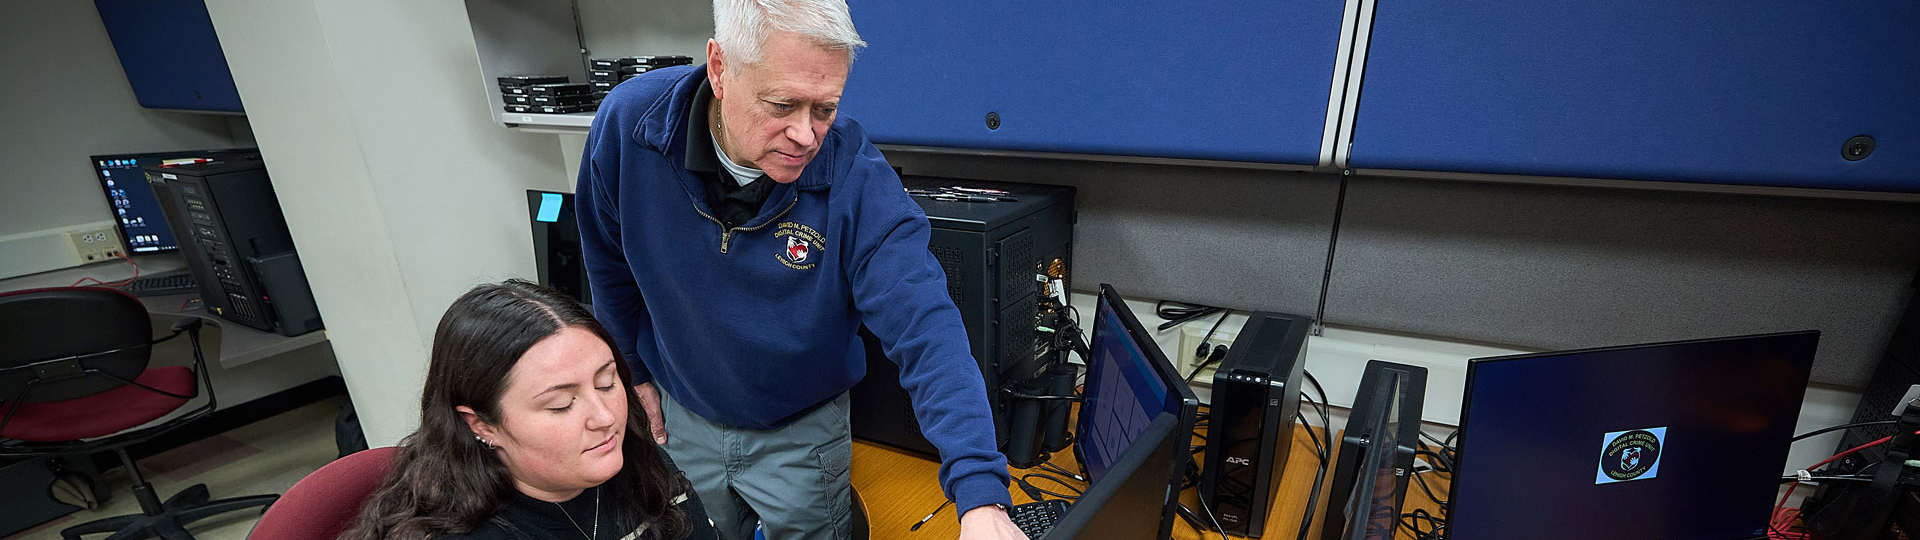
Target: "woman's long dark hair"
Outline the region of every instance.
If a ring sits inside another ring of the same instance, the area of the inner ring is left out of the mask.
[[[455,409],[467,405],[486,423],[499,425],[500,400],[510,368],[536,343],[569,327],[590,330],[619,356],[619,350],[603,327],[579,304],[556,292],[523,280],[477,286],[454,302],[437,326],[423,395],[420,427],[402,442],[389,473],[342,539],[361,540],[417,540],[449,533],[467,533],[484,523],[516,488],[504,463],[476,437]],[[691,489],[684,478],[669,468],[650,435],[646,413],[632,389],[632,374],[624,361],[616,361],[618,373],[629,404],[623,444],[624,466],[604,484],[617,525],[627,531],[646,523],[654,538],[677,539],[691,530],[684,514],[670,499]]]

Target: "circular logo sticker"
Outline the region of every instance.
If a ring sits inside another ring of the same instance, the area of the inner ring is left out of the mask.
[[[1623,481],[1637,479],[1655,467],[1661,451],[1661,444],[1658,436],[1646,430],[1633,430],[1620,433],[1612,438],[1605,446],[1601,460],[1601,472],[1612,481]]]

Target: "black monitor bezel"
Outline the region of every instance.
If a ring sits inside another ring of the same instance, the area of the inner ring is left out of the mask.
[[[1150,363],[1154,365],[1156,373],[1174,395],[1178,403],[1174,430],[1171,436],[1178,437],[1184,434],[1191,440],[1200,401],[1152,337],[1126,304],[1124,299],[1111,284],[1101,283],[1099,301],[1105,301],[1114,307],[1113,311],[1130,338],[1145,352]],[[1180,485],[1184,479],[1187,462],[1176,453],[1171,470],[1166,471],[1169,497],[1163,509],[1159,529],[1154,537],[1163,540],[1170,538],[1174,515],[1174,506],[1177,501]],[[1139,449],[1129,448],[1129,454]]]
[[[113,223],[113,227],[129,257],[163,254],[179,251],[182,238],[176,232],[173,245],[149,251],[135,253],[126,225],[113,212],[112,191],[106,184],[108,179],[99,163],[103,161],[130,159],[137,161],[148,159],[181,159],[205,156],[210,157],[225,154],[236,154],[257,153],[259,149],[250,147],[239,147],[222,149],[200,149],[164,152],[153,152],[130,154],[105,154],[89,156],[89,167],[95,174],[95,183],[109,207],[109,217]],[[173,226],[168,222],[167,226],[170,231]]]
[[[1529,353],[1470,359],[1463,388],[1461,409],[1454,448],[1456,459],[1452,466],[1452,474],[1448,489],[1448,501],[1458,500],[1460,480],[1468,452],[1468,444],[1470,436],[1469,423],[1473,392],[1477,372],[1483,366],[1491,364],[1562,356],[1693,345],[1723,342],[1753,340],[1811,335],[1816,345],[1821,332],[1817,330],[1804,330],[1685,340]],[[1449,522],[1455,522],[1457,507],[1449,506]]]

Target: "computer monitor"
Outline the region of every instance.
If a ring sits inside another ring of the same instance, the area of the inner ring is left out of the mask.
[[[1419,435],[1427,370],[1421,367],[1370,359],[1365,367],[1346,428],[1340,440],[1338,463],[1328,501],[1333,506],[1321,531],[1324,540],[1392,540],[1395,536],[1401,505],[1407,490]]]
[[[1089,539],[1168,539],[1171,533],[1173,505],[1186,471],[1198,400],[1112,286],[1103,283],[1093,319],[1086,383],[1075,432],[1076,451],[1084,458],[1090,488],[1046,536],[1046,540]]]
[[[258,158],[257,149],[224,149],[153,153],[90,156],[91,164],[113,214],[112,218],[125,246],[132,255],[178,250],[178,244],[167,222],[157,197],[146,181],[142,168],[177,163],[190,163],[200,160],[222,161]]]
[[[583,303],[592,304],[592,299],[586,271],[579,227],[576,220],[573,193],[529,190],[527,195],[538,283],[570,296]]]
[[[1470,362],[1447,530],[1455,540],[1493,540],[1579,537],[1619,539],[1710,540],[1764,538],[1806,387],[1819,334],[1812,331],[1477,359]]]

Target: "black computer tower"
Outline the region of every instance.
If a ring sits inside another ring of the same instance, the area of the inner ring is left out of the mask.
[[[1876,491],[1866,482],[1824,482],[1813,497],[1807,498],[1801,508],[1808,531],[1817,540],[1850,540],[1881,537],[1888,527],[1903,523],[1920,523],[1920,504],[1912,503],[1910,492],[1889,493]],[[1878,367],[1864,390],[1851,423],[1898,419],[1894,411],[1909,388],[1920,383],[1920,291],[1920,287],[1910,287],[1908,307],[1892,336]],[[1831,467],[1836,474],[1854,474],[1886,459],[1888,449],[1883,445],[1865,449],[1836,461]],[[1853,428],[1845,431],[1835,452],[1841,452],[1896,434],[1897,426],[1888,424]]]
[[[998,443],[1004,445],[1007,438],[1007,407],[998,388],[1020,372],[1035,370],[1045,341],[1037,337],[1044,284],[1038,279],[1056,259],[1067,269],[1072,269],[1072,233],[1075,190],[1071,187],[905,176],[902,183],[911,191],[958,187],[1002,190],[1015,200],[996,202],[943,201],[923,196],[914,197],[927,214],[933,228],[929,247],[946,273],[948,293],[959,309],[971,347],[988,389],[988,400],[994,412]],[[877,338],[863,328],[868,368],[864,379],[851,390],[853,433],[855,437],[929,455],[937,455],[936,449],[924,439],[905,390],[899,385],[899,366],[885,356]]]
[[[246,326],[293,336],[321,329],[321,320],[263,161],[236,161],[165,167],[151,167],[145,170],[194,278],[207,311]]]
[[[1200,495],[1227,534],[1260,537],[1293,444],[1293,432],[1303,380],[1305,341],[1313,320],[1309,317],[1268,312],[1255,312],[1234,340],[1231,349],[1214,374],[1209,433],[1203,465]]]

